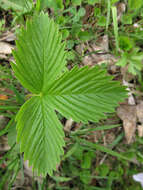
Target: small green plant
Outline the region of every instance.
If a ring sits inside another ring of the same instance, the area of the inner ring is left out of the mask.
[[[120,36],[119,39],[119,45],[121,50],[126,51],[130,51],[134,46],[134,41],[132,40],[133,39],[126,36]]]
[[[143,57],[143,53],[138,51],[140,51],[140,49],[138,48],[133,48],[132,50],[128,52],[129,51],[126,51],[121,54],[121,56],[120,60],[115,64],[122,67],[126,67],[124,66],[128,65],[128,72],[132,73],[134,75],[139,75],[141,70],[143,69],[143,65],[142,63]],[[124,42],[124,46],[126,45]]]
[[[58,26],[49,18],[48,14],[41,13],[39,16],[35,16],[31,21],[27,21],[26,29],[23,28],[19,34],[16,44],[17,49],[13,53],[16,63],[11,63],[11,64],[16,76],[24,87],[28,89],[33,94],[30,94],[31,98],[25,102],[19,111],[16,117],[17,125],[17,141],[20,142],[20,148],[21,152],[24,152],[24,159],[28,159],[30,165],[33,165],[33,169],[37,170],[39,175],[40,174],[46,175],[47,173],[51,176],[60,160],[60,156],[64,153],[63,148],[65,144],[64,139],[64,134],[61,123],[58,119],[55,111],[57,111],[67,118],[71,118],[77,122],[89,123],[87,121],[97,122],[101,119],[106,118],[106,112],[111,113],[118,104],[118,102],[123,101],[127,96],[125,88],[120,86],[119,82],[112,81],[113,77],[107,75],[105,70],[103,70],[98,66],[90,68],[87,65],[82,68],[75,67],[69,71],[65,71],[66,63],[66,57],[65,44],[62,40],[62,36],[59,32]]]
[[[17,0],[0,0],[0,8],[2,8],[6,10],[12,9],[14,11],[21,11],[23,14],[28,12],[31,11],[33,5],[33,1],[31,0],[25,0],[21,1]]]
[[[136,21],[138,20],[137,17],[140,17],[142,15],[143,1],[141,0],[132,1],[134,0],[128,0],[128,8],[125,13],[124,15],[123,13],[121,20],[123,24],[124,24],[132,25],[136,19]]]

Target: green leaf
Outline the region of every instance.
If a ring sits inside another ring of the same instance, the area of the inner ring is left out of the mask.
[[[118,0],[111,0],[111,5],[112,5],[118,2]]]
[[[84,170],[80,172],[79,177],[80,175],[80,180],[85,184],[89,184],[92,178],[92,177],[89,170]]]
[[[94,5],[95,3],[99,3],[99,0],[88,0],[88,4],[90,5]]]
[[[16,118],[17,122],[17,131],[18,135],[17,138],[18,142],[21,141],[21,143],[20,148],[21,152],[25,152],[24,157],[25,161],[27,159],[29,160],[29,164],[32,165],[33,163],[33,169],[34,169],[38,170],[38,174],[43,173],[45,176],[48,170],[49,175],[52,175],[53,170],[56,170],[56,166],[60,161],[60,155],[64,153],[63,152],[62,146],[64,146],[64,141],[63,139],[64,135],[61,124],[57,118],[56,113],[52,110],[50,109],[46,99],[36,96],[34,97],[33,97],[24,104],[21,108]]]
[[[105,164],[103,164],[99,165],[96,169],[96,173],[97,171],[99,175],[102,176],[107,176],[110,170],[109,171],[109,166]]]
[[[77,16],[82,17],[86,14],[86,11],[83,7],[79,9],[77,15]]]
[[[96,7],[94,9],[94,15],[95,17],[99,17],[100,19],[101,15],[101,9]]]
[[[72,117],[72,119],[78,122],[83,121],[81,122],[87,123],[88,121],[92,121],[96,122],[106,117],[105,113],[107,112],[109,113],[114,112],[114,108],[119,104],[116,103],[122,101],[126,96],[126,92],[124,87],[120,87],[119,82],[111,81],[112,77],[106,75],[106,71],[102,70],[97,66],[92,68],[85,67],[78,69],[78,67],[75,67],[70,71],[65,72],[62,76],[55,81],[53,83],[50,87],[47,92],[47,97],[52,107],[68,118]]]
[[[91,40],[91,39],[95,37],[95,35],[90,31],[83,31],[79,32],[78,36],[80,40],[85,41]]]
[[[90,169],[92,163],[92,159],[95,155],[95,153],[91,152],[88,152],[84,153],[82,162],[81,163],[81,168],[86,169]]]
[[[133,21],[132,18],[133,17],[132,14],[124,14],[123,16],[122,14],[121,20],[123,24],[132,24]]]
[[[16,76],[19,79],[23,86],[33,93],[38,94],[42,91],[44,92],[49,84],[55,79],[58,74],[60,74],[66,63],[65,60],[65,52],[64,50],[65,44],[61,43],[62,37],[59,33],[58,27],[53,20],[49,19],[48,14],[41,14],[40,16],[36,16],[32,21],[28,21],[26,26],[26,30],[23,28],[20,35],[19,34],[18,39],[16,42],[17,50],[13,52],[14,57],[16,61],[16,64],[12,63],[12,66]]]
[[[130,38],[127,36],[119,36],[119,44],[120,48],[124,51],[128,51],[132,49],[134,45],[134,41]]]
[[[24,13],[25,13],[31,10],[32,8],[32,1],[30,0],[25,0],[21,1],[17,0],[0,0],[0,7],[6,10],[11,9],[13,9],[15,11],[20,11]]]
[[[63,9],[64,8],[63,1],[64,0],[53,0],[55,1],[51,0],[40,0],[40,6],[41,4],[40,8],[41,10],[48,7],[54,9],[56,11],[59,9]]]
[[[128,0],[128,4],[129,8],[135,10],[133,9],[138,9],[142,7],[143,3],[143,1],[141,0],[135,0],[137,1],[133,0]]]
[[[68,30],[66,29],[64,29],[60,32],[62,32],[62,36],[63,40],[69,37],[70,34]]]
[[[63,161],[64,160],[69,157],[75,152],[77,152],[75,151],[79,149],[79,144],[77,143],[73,145],[63,157]]]
[[[83,0],[72,0],[72,4],[75,6],[81,5],[82,1]]]
[[[98,25],[101,26],[105,26],[106,24],[106,17],[104,16],[100,16],[98,21]]]

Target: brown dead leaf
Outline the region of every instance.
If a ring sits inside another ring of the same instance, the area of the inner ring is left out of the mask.
[[[64,127],[64,131],[69,132],[70,132],[70,131],[72,127],[72,125],[74,121],[72,119],[68,119],[70,120],[67,120]]]
[[[142,123],[143,125],[143,101],[141,101],[136,107],[137,115],[138,121]]]
[[[83,59],[83,64],[86,65],[92,66],[96,64],[100,64],[99,65],[106,62],[112,62],[114,60],[114,56],[112,56],[112,55],[108,53],[109,47],[108,35],[104,35],[104,36],[98,39],[99,40],[95,42],[97,43],[92,43],[88,44],[87,42],[86,47],[88,53],[87,54]]]
[[[84,43],[80,44],[76,46],[76,50],[81,56],[83,54],[85,49],[86,49],[86,47]]]
[[[75,123],[74,130],[74,131],[80,129],[80,128],[82,125],[82,123]]]
[[[110,144],[114,141],[116,137],[114,132],[110,131],[111,132],[107,132],[105,135],[106,139],[106,143],[109,144]]]
[[[88,135],[88,139],[92,142],[96,143],[100,141],[99,140],[103,139],[102,131],[94,131],[90,133],[92,134],[90,135]]]
[[[11,54],[12,52],[13,46],[8,43],[4,42],[0,42],[0,54],[5,54],[3,55],[7,54]]]
[[[16,34],[15,36],[14,32],[10,31],[5,31],[7,32],[4,32],[0,38],[0,41],[8,41],[6,42],[14,41],[16,38]]]
[[[138,125],[137,127],[138,131],[138,135],[139,137],[143,137],[143,123],[142,125]]]
[[[10,150],[10,146],[8,144],[8,140],[6,136],[1,136],[0,139],[0,152],[5,152],[9,150]]]
[[[0,89],[2,93],[8,93],[8,94],[13,96],[14,95],[13,91],[7,88],[2,88]],[[0,80],[1,82],[1,78]]]
[[[7,59],[7,56],[3,54],[0,54],[0,59]]]
[[[143,137],[143,101],[141,101],[136,107],[137,116],[138,120],[138,121],[142,124],[137,126],[138,131],[138,135],[139,137]]]
[[[9,98],[7,97],[9,96],[5,95],[0,94],[0,100],[7,100]]]
[[[6,125],[8,121],[8,120],[5,116],[1,115],[0,116],[0,130],[2,130]]]
[[[18,174],[14,183],[14,187],[15,185],[16,187],[19,186],[23,186],[24,184],[23,176],[21,175],[23,175],[21,170]]]
[[[86,65],[93,66],[96,64],[100,65],[100,64],[104,63],[108,63],[113,64],[118,60],[115,56],[109,53],[109,42],[108,35],[105,35],[101,37],[94,43],[92,43],[88,42],[80,44],[76,46],[76,51],[82,56],[84,55],[82,62],[82,65]],[[116,67],[117,70],[117,66],[113,66]]]
[[[43,179],[42,175],[38,176],[37,176],[35,172],[33,172],[33,170],[32,166],[29,166],[29,161],[27,160],[25,161],[24,162],[24,170],[25,174],[32,178],[33,177],[33,173],[35,178],[38,182],[40,182],[41,183]]]
[[[132,105],[121,105],[117,110],[117,114],[122,121],[123,121],[123,125],[125,133],[125,136],[128,144],[130,144],[133,140],[134,134],[135,136],[136,124],[137,119],[136,114],[136,106]]]
[[[125,89],[128,90],[128,104],[131,105],[136,105],[134,96],[133,95],[130,87],[130,83],[126,82],[123,78],[123,85],[128,87]]]
[[[117,4],[117,11],[118,17],[117,15],[117,20],[120,21],[123,14],[126,10],[126,4],[121,2],[120,2],[118,3]]]
[[[124,80],[127,82],[128,82],[134,79],[136,77],[134,75],[128,72],[128,65],[127,65],[123,67],[121,67],[120,72],[121,70],[121,75],[122,75]]]
[[[94,7],[90,5],[86,5],[85,7],[86,13],[84,17],[83,18],[83,24],[88,24],[89,23],[88,18],[89,20],[90,16],[92,16],[94,12]]]

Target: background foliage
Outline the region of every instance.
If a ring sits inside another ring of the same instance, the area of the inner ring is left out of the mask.
[[[15,144],[16,140],[15,121],[15,115],[21,106],[29,97],[28,91],[23,88],[16,79],[10,67],[11,53],[5,59],[1,57],[0,70],[0,84],[1,88],[0,97],[1,129],[0,133],[1,137],[1,147],[3,144],[3,139],[8,138],[9,149],[2,149],[0,155],[0,172],[1,178],[0,185],[1,189],[7,188],[11,189],[14,187],[19,188],[17,181],[19,177],[22,181],[20,183],[21,189],[25,187],[33,189],[105,189],[123,189],[128,190],[141,189],[140,184],[133,181],[132,175],[136,173],[142,172],[142,168],[143,154],[142,149],[143,139],[136,134],[134,142],[130,144],[126,144],[124,132],[122,128],[122,121],[117,117],[117,113],[106,115],[108,119],[104,119],[99,122],[90,122],[88,125],[83,123],[79,124],[73,122],[69,131],[66,131],[66,143],[65,154],[53,177],[48,176],[41,179],[34,177],[30,177],[30,183],[26,186],[25,177],[26,166],[21,155],[19,153],[19,145]],[[42,1],[38,0],[34,2],[31,0],[24,1],[10,0],[5,1],[1,0],[0,5],[1,18],[0,19],[0,39],[3,39],[5,32],[10,31],[15,34],[20,33],[20,27],[25,26],[25,21],[32,18],[36,15],[39,15],[41,11],[48,12],[49,16],[57,23],[62,34],[62,39],[67,41],[66,47],[67,53],[67,67],[70,69],[77,65],[80,67],[86,65],[85,58],[96,56],[96,58],[104,54],[110,53],[116,60],[114,64],[110,65],[110,59],[101,60],[100,67],[108,70],[109,74],[114,76],[116,80],[121,82],[125,80],[129,85],[136,104],[142,99],[143,82],[142,81],[142,57],[143,31],[142,27],[143,21],[143,3],[139,0],[134,1],[130,0],[126,1],[110,0],[74,0],[70,1],[68,0]],[[102,49],[99,48],[101,44],[100,38],[108,34],[108,48],[103,50],[104,44],[102,45]],[[66,119],[58,112],[58,119],[66,126]],[[14,46],[14,41],[9,41],[10,45]],[[92,47],[93,42],[98,48]],[[65,68],[62,71],[67,72]],[[2,118],[5,118],[5,123]]]

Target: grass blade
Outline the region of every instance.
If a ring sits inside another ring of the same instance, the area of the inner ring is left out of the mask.
[[[104,152],[113,156],[118,157],[116,158],[126,160],[129,161],[133,162],[128,158],[126,157],[121,154],[114,151],[102,145],[92,143],[83,139],[80,139],[80,143],[84,144],[85,145],[89,146],[94,149],[98,150],[102,152]]]
[[[113,22],[114,30],[115,40],[116,48],[116,52],[118,52],[119,48],[118,34],[118,27],[117,14],[117,9],[114,5],[112,8],[112,11]]]
[[[71,131],[71,136],[74,135],[82,135],[86,134],[86,136],[88,132],[96,131],[107,130],[115,128],[121,126],[118,124],[116,125],[107,125],[101,126],[94,128],[85,129],[79,130],[72,132]]]
[[[110,14],[111,4],[110,0],[108,0],[107,14],[106,28],[106,33],[108,30],[108,29],[110,21]]]

